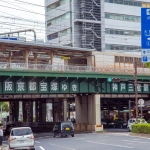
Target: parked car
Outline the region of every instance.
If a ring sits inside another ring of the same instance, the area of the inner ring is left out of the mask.
[[[130,132],[132,128],[132,125],[136,123],[139,124],[148,123],[144,120],[146,119],[137,118],[139,119],[134,118],[130,119],[129,118],[127,128]]]
[[[28,150],[35,150],[34,143],[34,136],[32,131],[30,127],[20,127],[16,128],[12,128],[10,134],[8,141],[9,146],[9,150],[13,150],[18,149],[25,150],[23,149]]]
[[[109,123],[109,126],[115,128],[126,128],[127,126],[127,122],[126,122],[122,119],[117,119]]]
[[[73,123],[70,121],[66,121],[68,122],[63,122],[57,123],[54,125],[53,132],[53,137],[57,136],[58,135],[61,137],[65,136],[66,138],[68,135],[72,135],[70,136],[74,137],[74,130]]]

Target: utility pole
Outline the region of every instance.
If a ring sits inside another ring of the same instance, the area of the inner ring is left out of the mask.
[[[134,77],[134,81],[135,93],[135,97],[136,111],[136,120],[138,117],[138,96],[137,83],[137,61],[135,59],[134,69],[135,67]]]

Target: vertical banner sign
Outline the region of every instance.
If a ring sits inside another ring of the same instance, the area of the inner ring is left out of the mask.
[[[142,60],[141,58],[142,62],[150,62],[150,8],[141,8],[141,43],[142,53],[141,51],[142,56],[141,56],[142,58]]]

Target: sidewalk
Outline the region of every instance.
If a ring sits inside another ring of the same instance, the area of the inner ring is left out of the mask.
[[[8,150],[8,145],[4,144],[3,145],[0,149],[1,150]]]
[[[141,137],[150,138],[150,134],[146,134],[138,133],[130,133],[131,136],[137,136]]]

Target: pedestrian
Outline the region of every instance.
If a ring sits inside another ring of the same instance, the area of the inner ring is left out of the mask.
[[[2,146],[3,136],[3,127],[1,123],[0,128],[0,146]]]

